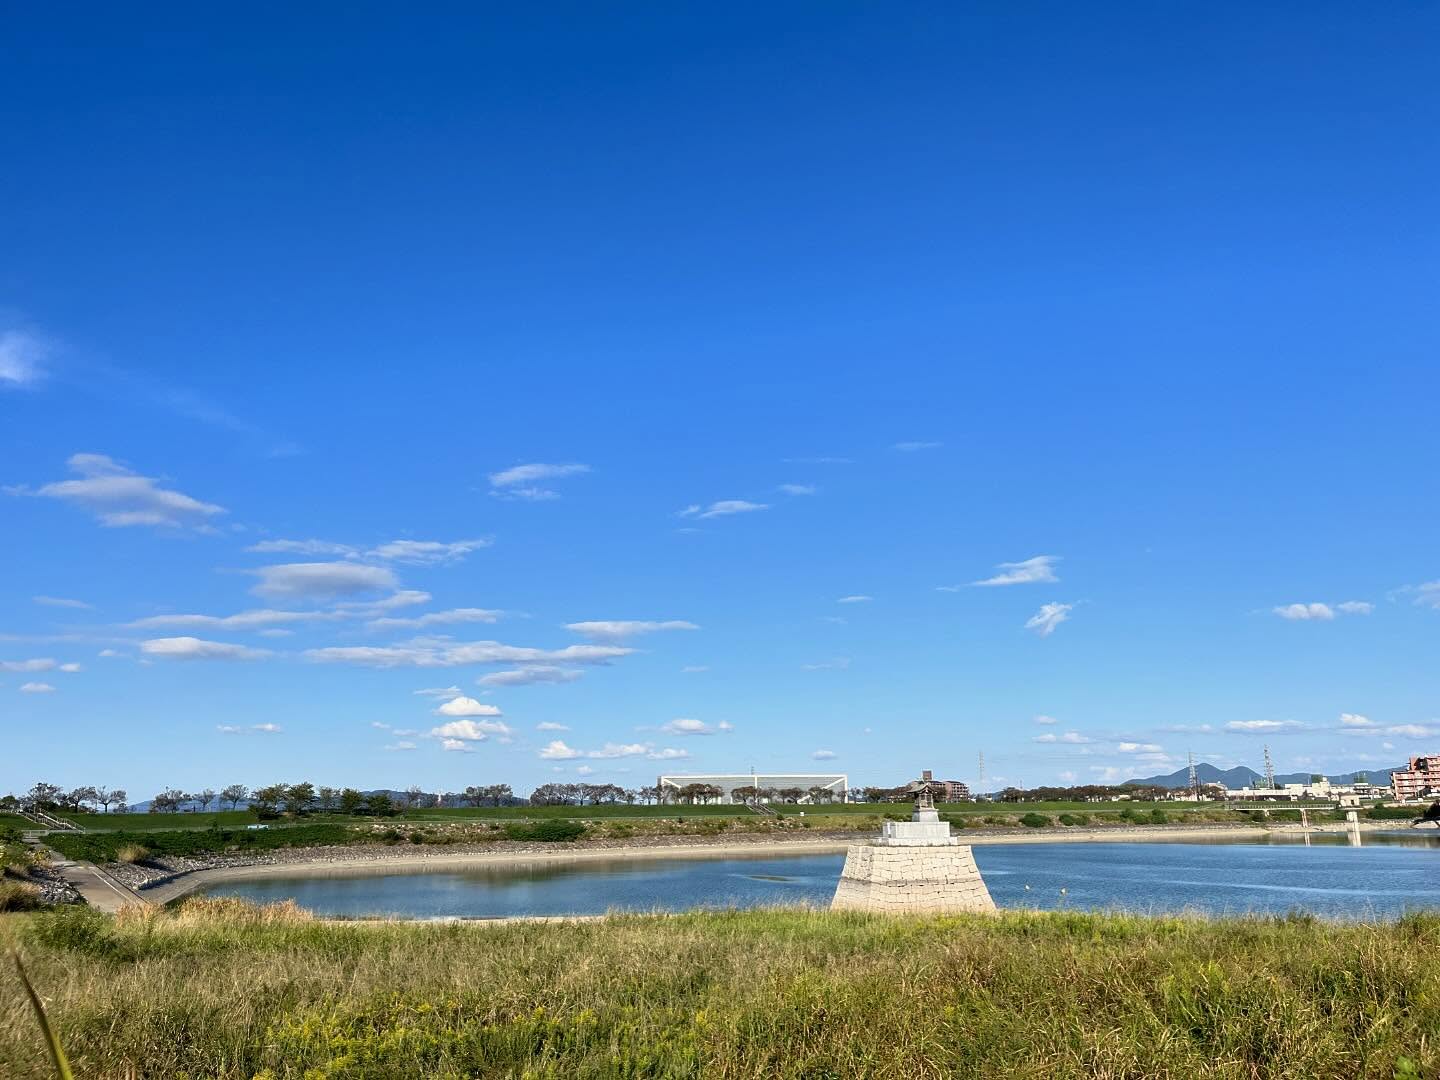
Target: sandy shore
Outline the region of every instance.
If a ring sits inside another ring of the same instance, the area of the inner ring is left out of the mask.
[[[350,877],[455,871],[493,867],[596,861],[752,857],[842,853],[851,845],[865,842],[869,836],[841,836],[833,834],[804,839],[760,839],[743,842],[659,844],[594,848],[578,845],[537,851],[455,850],[425,851],[390,847],[331,849],[322,857],[239,864],[193,870],[140,889],[146,899],[162,904],[220,882],[281,877]],[[961,836],[968,845],[1186,841],[1225,838],[1259,838],[1267,834],[1343,833],[1347,826],[1340,822],[1305,828],[1297,824],[1109,827],[1098,829],[1034,830],[1004,829],[968,831]],[[1377,822],[1360,824],[1361,832],[1394,831],[1394,824]]]

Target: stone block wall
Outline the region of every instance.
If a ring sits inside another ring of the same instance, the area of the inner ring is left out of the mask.
[[[832,910],[859,910],[897,913],[977,912],[996,910],[968,845],[903,847],[868,844],[851,846],[831,906]]]

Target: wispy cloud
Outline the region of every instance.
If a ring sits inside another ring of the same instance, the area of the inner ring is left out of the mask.
[[[534,728],[538,731],[568,731],[571,729],[566,725],[554,722],[545,721],[536,724]]]
[[[61,598],[41,595],[31,597],[34,603],[45,606],[81,610],[93,610],[92,604],[76,599]]]
[[[1237,733],[1266,733],[1290,731],[1302,729],[1304,725],[1298,721],[1288,720],[1249,720],[1247,721],[1230,721],[1225,724],[1225,731]]]
[[[457,608],[408,618],[400,617],[383,617],[370,620],[365,625],[372,630],[384,630],[402,628],[420,628],[437,625],[448,625],[470,623],[495,623],[504,615],[503,611],[490,609],[472,608]]]
[[[783,483],[777,486],[777,490],[784,494],[797,497],[804,496],[812,496],[818,493],[818,487],[812,484],[788,483]]]
[[[1033,742],[1044,744],[1062,743],[1067,744],[1086,744],[1092,742],[1092,739],[1074,731],[1059,733],[1048,732],[1032,737]]]
[[[678,513],[679,517],[691,517],[699,519],[706,519],[768,510],[770,505],[737,499],[715,501],[707,505],[693,504]]]
[[[1055,725],[1058,721],[1052,716],[1041,714],[1033,717],[1032,722],[1039,725]]]
[[[246,726],[221,724],[216,726],[216,731],[223,734],[242,735],[250,734],[269,735],[283,734],[283,729],[280,725],[266,722]]]
[[[32,681],[22,684],[19,688],[20,693],[33,694],[45,694],[55,692],[55,687],[49,683]]]
[[[531,665],[492,673],[480,677],[477,681],[479,685],[490,687],[511,687],[528,685],[568,683],[579,679],[584,675],[581,670],[550,665]]]
[[[827,749],[817,749],[810,755],[813,760],[821,761],[832,760],[836,759],[838,756],[834,751]]]
[[[250,631],[302,623],[337,620],[344,616],[332,611],[300,611],[265,609],[254,609],[226,616],[184,613],[147,616],[124,625],[132,629],[182,628],[239,631]]]
[[[548,482],[590,472],[590,466],[578,463],[559,464],[531,463],[516,466],[489,474],[492,495],[501,498],[528,501],[546,501],[560,498],[559,491],[543,486],[541,482]]]
[[[158,479],[141,475],[104,454],[76,453],[67,460],[68,467],[80,478],[47,483],[34,491],[24,486],[4,488],[7,494],[60,500],[90,513],[107,527],[150,526],[155,527],[205,529],[213,517],[226,513],[224,508],[161,486]]]
[[[440,698],[449,698],[461,696],[463,692],[460,687],[456,686],[442,688],[425,688],[413,691],[414,695],[428,696]]]
[[[596,620],[565,624],[565,629],[585,637],[597,640],[619,640],[650,633],[674,631],[691,631],[700,629],[695,623],[682,620],[651,621],[647,620]]]
[[[583,750],[571,747],[562,740],[557,739],[550,742],[538,752],[540,757],[547,760],[567,760],[579,758],[598,759],[612,759],[630,757],[641,757],[653,760],[677,760],[689,757],[688,751],[675,748],[657,748],[651,743],[624,744],[608,743],[596,750]]]
[[[1408,594],[1413,596],[1413,603],[1418,606],[1429,607],[1436,610],[1440,610],[1440,579],[1413,586],[1406,586],[1396,591],[1400,594]]]
[[[47,373],[46,365],[52,354],[52,345],[37,334],[23,330],[14,329],[0,332],[0,388],[30,388],[41,382]]]
[[[430,732],[431,737],[456,739],[475,742],[486,740],[491,736],[509,737],[512,733],[508,725],[500,721],[491,720],[457,719],[434,728]]]
[[[851,458],[835,456],[811,456],[807,457],[789,457],[781,459],[782,463],[789,464],[822,465],[841,465],[853,463]]]
[[[660,730],[669,734],[685,736],[696,735],[712,735],[730,732],[734,729],[729,723],[724,721],[713,725],[694,718],[676,718],[662,725]]]
[[[850,595],[838,598],[836,602],[842,604],[853,604],[871,602],[874,597],[867,595],[857,594],[855,595]]]
[[[988,578],[972,582],[972,586],[985,587],[1041,583],[1053,583],[1059,580],[1055,572],[1055,565],[1061,558],[1057,556],[1043,555],[1017,562],[1009,562],[997,564],[996,569],[1000,572]]]
[[[378,668],[411,667],[431,668],[504,663],[604,664],[636,652],[632,648],[610,645],[573,645],[558,649],[544,649],[512,646],[493,641],[455,643],[443,640],[417,639],[413,642],[390,646],[341,646],[307,650],[301,655],[313,663],[344,663]]]
[[[1374,604],[1363,601],[1347,601],[1333,605],[1319,602],[1285,604],[1272,608],[1272,613],[1283,619],[1291,621],[1333,621],[1338,614],[1351,615],[1370,615],[1374,610]]]
[[[1042,637],[1049,637],[1059,625],[1069,619],[1069,614],[1075,605],[1053,602],[1042,605],[1040,609],[1025,622],[1024,627]]]
[[[825,661],[802,664],[800,669],[808,671],[837,670],[844,670],[850,668],[852,661],[847,657],[837,657]]]
[[[188,636],[148,639],[140,644],[141,652],[146,656],[171,660],[256,660],[272,655],[268,651],[254,649],[239,645],[206,640]]]
[[[900,452],[909,453],[939,448],[944,444],[938,441],[903,441],[892,444],[892,449]]]
[[[0,672],[13,673],[32,673],[52,670],[58,667],[58,662],[51,657],[20,660],[0,661]]]
[[[1344,614],[1363,615],[1372,614],[1376,606],[1372,603],[1365,601],[1345,601],[1336,605],[1336,610]]]

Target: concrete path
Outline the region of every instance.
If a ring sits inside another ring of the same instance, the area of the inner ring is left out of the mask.
[[[127,886],[91,863],[68,860],[52,852],[52,867],[77,890],[88,905],[104,913],[113,914],[125,908],[149,906],[149,902]]]

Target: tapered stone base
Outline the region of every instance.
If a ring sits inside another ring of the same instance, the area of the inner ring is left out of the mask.
[[[830,909],[897,913],[980,912],[995,911],[995,907],[968,845],[934,846],[889,846],[869,844],[851,846]]]

